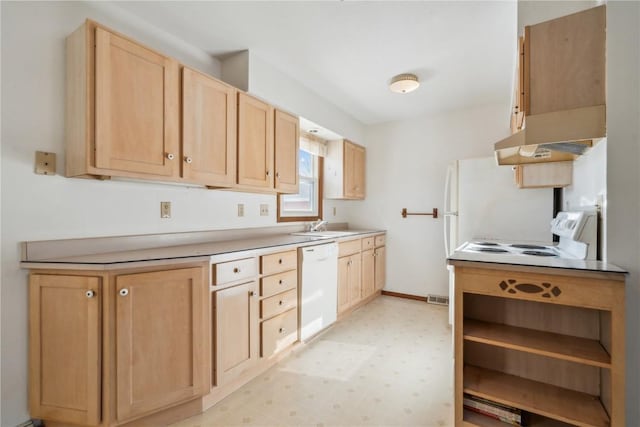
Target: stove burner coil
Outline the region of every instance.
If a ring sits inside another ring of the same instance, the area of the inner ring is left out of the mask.
[[[521,249],[540,250],[545,250],[548,248],[546,247],[537,245],[523,244],[511,244],[510,247]]]
[[[540,251],[534,250],[527,250],[522,252],[522,254],[527,255],[537,256],[548,257],[556,257],[559,256],[553,253]]]
[[[487,247],[488,248],[474,248],[473,250],[481,252],[498,253],[508,253],[509,251],[504,249]]]
[[[481,246],[497,246],[500,244],[493,242],[480,241],[478,242],[472,242],[473,244]]]

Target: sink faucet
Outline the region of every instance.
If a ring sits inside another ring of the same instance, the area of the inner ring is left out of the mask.
[[[321,231],[321,228],[326,229],[326,226],[329,222],[324,220],[320,219],[316,222],[311,222],[309,226],[309,231],[313,232],[317,231]]]

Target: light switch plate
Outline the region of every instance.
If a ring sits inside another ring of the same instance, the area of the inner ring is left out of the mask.
[[[52,175],[56,175],[56,154],[48,152],[36,151],[35,162],[35,174]]]
[[[161,211],[161,218],[166,219],[171,218],[171,202],[167,201],[163,202],[162,201],[160,207]]]
[[[269,205],[267,204],[261,204],[260,207],[260,216],[268,216],[269,214]]]

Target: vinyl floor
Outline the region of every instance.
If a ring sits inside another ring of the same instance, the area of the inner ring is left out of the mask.
[[[253,380],[202,414],[177,423],[174,427],[256,426],[453,426],[453,370],[451,330],[447,322],[447,307],[428,304],[418,301],[382,296],[356,311],[346,319],[338,323],[306,346]]]

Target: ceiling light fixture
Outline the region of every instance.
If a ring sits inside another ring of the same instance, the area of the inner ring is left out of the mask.
[[[416,75],[412,74],[399,74],[391,79],[389,86],[390,90],[397,93],[407,93],[413,91],[418,88],[420,84]]]

